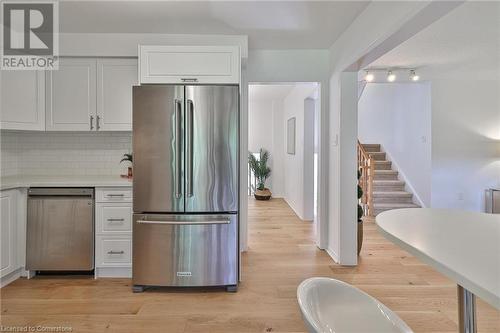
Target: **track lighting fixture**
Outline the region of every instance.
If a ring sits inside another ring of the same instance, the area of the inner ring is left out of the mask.
[[[396,80],[396,76],[393,72],[389,70],[387,73],[387,81],[390,82],[394,82]]]
[[[410,80],[413,81],[418,81],[420,79],[419,75],[416,74],[415,70],[410,70]]]
[[[367,70],[366,69],[365,80],[367,82],[372,82],[374,79],[374,74]]]

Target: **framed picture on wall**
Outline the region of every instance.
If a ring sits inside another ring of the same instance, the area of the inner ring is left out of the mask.
[[[287,120],[287,153],[293,155],[295,155],[295,150],[296,130],[296,118],[294,117]]]

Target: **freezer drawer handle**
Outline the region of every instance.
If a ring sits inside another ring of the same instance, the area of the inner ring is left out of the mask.
[[[124,218],[108,218],[107,221],[110,222],[123,222],[124,220]]]
[[[124,194],[108,194],[105,196],[110,197],[124,197]]]
[[[112,251],[108,251],[107,254],[112,255],[119,255],[124,254],[124,253],[123,249],[122,251],[116,251],[110,250]]]
[[[137,223],[146,224],[153,224],[174,225],[201,225],[222,224],[230,224],[231,220],[214,220],[192,221],[187,221],[165,220],[159,221],[145,220],[137,220]]]

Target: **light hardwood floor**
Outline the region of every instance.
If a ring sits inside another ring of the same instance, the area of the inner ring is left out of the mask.
[[[129,279],[52,278],[44,277],[31,280],[20,279],[1,290],[1,325],[6,326],[40,325],[45,326],[71,326],[74,332],[299,332],[305,331],[296,300],[296,288],[301,281],[311,276],[329,276],[354,284],[380,300],[400,315],[415,332],[457,332],[456,287],[452,282],[387,241],[377,232],[373,221],[366,221],[364,246],[358,267],[342,267],[333,263],[326,253],[317,249],[313,242],[313,227],[311,222],[300,221],[283,200],[274,199],[268,202],[249,201],[249,250],[242,258],[243,281],[238,292],[234,294],[218,291],[207,291],[173,292],[165,290],[148,291],[142,294],[132,294]],[[500,313],[478,300],[479,332],[500,332]]]

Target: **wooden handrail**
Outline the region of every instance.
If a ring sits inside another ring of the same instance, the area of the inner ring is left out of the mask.
[[[362,204],[367,216],[373,216],[373,181],[375,173],[375,161],[373,157],[368,153],[358,139],[357,145],[358,169],[361,173],[361,177],[359,179],[359,184],[363,191],[363,195],[360,200]]]

